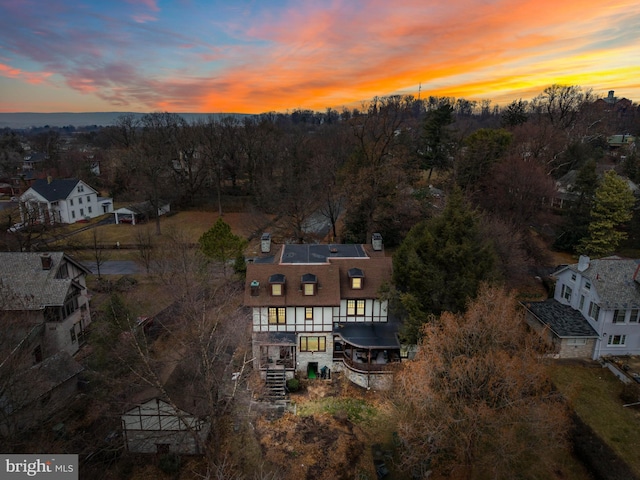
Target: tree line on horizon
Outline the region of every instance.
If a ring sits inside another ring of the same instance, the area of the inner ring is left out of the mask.
[[[358,110],[319,113],[303,111],[242,118],[210,118],[190,123],[175,113],[157,112],[138,117],[124,114],[116,125],[74,135],[70,144],[56,131],[39,132],[30,139],[34,149],[46,154],[42,174],[58,177],[77,176],[120,201],[172,202],[178,209],[213,208],[221,215],[237,201],[280,218],[281,241],[302,242],[317,240],[304,228],[311,215],[322,214],[331,226],[331,241],[367,243],[374,231],[382,234],[386,247],[393,247],[393,284],[385,293],[393,310],[404,320],[403,341],[420,345],[416,361],[402,366],[392,399],[398,418],[401,468],[425,479],[434,471],[461,478],[513,478],[513,471],[528,472],[529,478],[546,478],[559,467],[554,455],[564,449],[569,418],[562,400],[549,383],[540,359],[546,348],[524,328],[514,293],[508,293],[531,278],[531,266],[549,264],[536,238],[543,235],[565,250],[599,256],[634,245],[640,228],[623,175],[633,181],[640,181],[640,169],[635,149],[623,146],[613,157],[607,139],[618,133],[640,134],[640,113],[636,104],[609,104],[577,86],[552,85],[530,102],[518,100],[502,109],[446,97],[419,99],[409,96],[376,97]],[[209,276],[201,276],[199,251],[176,239],[169,247],[187,258],[185,273],[166,280],[185,297],[178,330],[195,329],[183,338],[185,353],[204,352],[182,377],[202,380],[212,407],[229,336],[222,335],[227,309],[241,316],[237,305],[204,305],[234,298],[228,291],[206,291],[213,282]],[[110,361],[114,342],[128,326],[117,323],[132,317],[111,298],[113,318],[106,320],[100,362],[112,381],[118,382],[134,351],[122,342],[121,363]],[[0,168],[6,175],[20,162],[22,137],[14,132],[4,132],[0,146]],[[231,231],[221,220],[200,240],[201,251],[218,260],[230,257],[221,238]],[[573,171],[574,202],[566,209],[554,209],[555,182]],[[140,378],[154,378],[155,365],[138,363]],[[88,168],[89,154],[100,161],[100,175]],[[217,358],[199,340],[216,339]],[[205,319],[205,307],[216,307],[215,314]],[[233,253],[241,239],[230,238]],[[158,221],[155,234],[163,234]]]

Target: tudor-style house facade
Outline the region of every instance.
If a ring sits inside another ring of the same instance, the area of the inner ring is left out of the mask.
[[[254,366],[267,378],[276,371],[285,378],[298,377],[309,378],[325,376],[332,371],[343,371],[349,379],[364,387],[384,388],[389,379],[389,364],[400,360],[400,347],[397,336],[397,325],[389,319],[387,301],[379,298],[380,287],[391,278],[392,267],[391,258],[386,257],[380,243],[373,245],[288,244],[276,247],[263,247],[264,254],[247,264],[245,305],[252,308]]]
[[[49,178],[36,180],[26,192],[20,196],[20,207],[22,223],[27,225],[33,223],[54,224],[58,223],[69,224],[97,217],[113,211],[113,199],[100,197],[97,191],[81,180],[73,179],[53,179]]]
[[[622,258],[615,256],[592,260],[585,256],[581,256],[578,263],[566,266],[555,272],[556,284],[553,298],[543,302],[526,303],[529,324],[535,327],[544,327],[556,346],[557,353],[563,357],[588,357],[595,359],[609,355],[640,355],[640,260]]]

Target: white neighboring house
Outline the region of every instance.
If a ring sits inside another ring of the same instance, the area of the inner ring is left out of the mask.
[[[36,180],[31,186],[20,198],[20,211],[23,224],[38,223],[54,224],[58,223],[71,224],[78,221],[91,219],[113,211],[113,199],[100,197],[97,191],[81,180],[73,179],[53,179],[49,178]]]
[[[640,355],[640,260],[623,258],[614,256],[593,260],[586,256],[581,256],[578,263],[561,268],[554,275],[557,279],[553,298],[543,302],[525,302],[528,323],[538,330],[544,328],[548,336],[556,348],[556,353],[561,357],[590,357],[594,359],[609,355]]]

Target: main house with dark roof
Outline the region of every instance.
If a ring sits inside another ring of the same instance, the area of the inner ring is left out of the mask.
[[[566,266],[555,272],[556,284],[553,298],[542,302],[526,302],[527,320],[530,325],[545,334],[554,347],[556,354],[561,357],[585,357],[594,359],[609,355],[640,355],[640,260],[626,259],[616,256],[592,260],[586,256],[581,256],[578,263]]]
[[[285,379],[294,377],[311,378],[327,376],[336,371],[341,371],[353,382],[366,388],[389,388],[391,365],[400,360],[400,346],[397,334],[397,324],[389,317],[387,301],[378,297],[381,286],[391,278],[392,268],[391,258],[385,256],[379,236],[374,236],[375,241],[371,245],[313,244],[290,244],[272,247],[268,236],[263,238],[262,255],[247,264],[244,304],[252,309],[254,366],[271,385],[281,386]]]
[[[41,223],[46,224],[54,224],[58,223],[69,224],[79,221],[94,218],[113,211],[113,199],[100,197],[97,191],[81,180],[73,179],[54,179],[48,178],[36,180],[26,192],[20,196],[20,205],[21,217],[23,224]]]

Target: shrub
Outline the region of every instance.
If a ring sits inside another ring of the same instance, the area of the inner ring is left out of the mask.
[[[634,382],[632,383],[628,383],[624,384],[620,394],[620,399],[626,404],[636,403],[640,401],[640,385]]]
[[[290,378],[292,379],[288,379],[286,383],[287,389],[290,392],[297,392],[300,388],[300,381],[296,378]]]
[[[158,467],[165,473],[169,474],[178,472],[180,468],[181,460],[179,455],[175,454],[165,454],[160,458]]]

